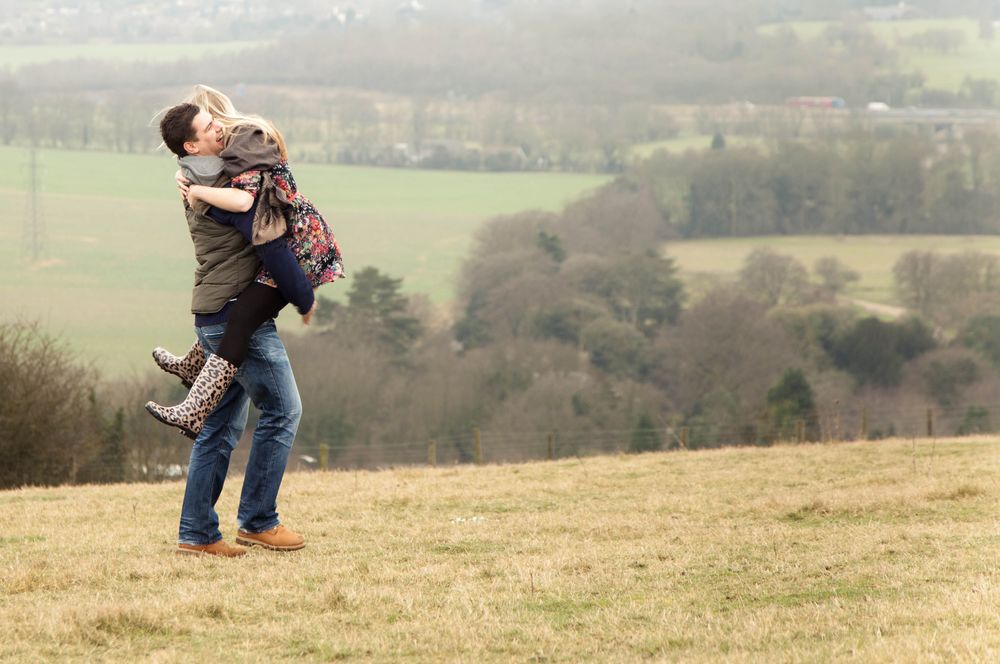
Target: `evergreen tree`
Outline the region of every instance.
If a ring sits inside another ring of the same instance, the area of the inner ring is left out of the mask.
[[[805,440],[818,440],[818,420],[813,391],[804,374],[800,369],[787,369],[779,382],[767,392],[769,432],[770,443],[776,440],[788,440],[795,437],[799,421],[805,422]]]
[[[548,233],[540,229],[538,236],[537,245],[557,263],[563,262],[566,257],[566,252],[562,245],[558,235]]]
[[[936,344],[930,330],[918,319],[912,318],[900,323],[883,322],[872,316],[859,321],[852,329],[835,341],[832,354],[835,364],[852,375],[859,385],[869,384],[884,387],[895,386],[900,382],[903,363],[934,348]]]
[[[1000,367],[1000,316],[990,315],[981,315],[970,319],[960,331],[957,337],[957,341],[968,348],[974,349],[987,358],[995,367]]]
[[[422,332],[422,326],[418,319],[408,314],[409,300],[399,292],[403,279],[396,279],[382,273],[375,267],[366,267],[353,275],[352,287],[348,293],[348,304],[344,311],[345,319],[364,330],[369,331],[372,335],[396,354],[405,353]]]

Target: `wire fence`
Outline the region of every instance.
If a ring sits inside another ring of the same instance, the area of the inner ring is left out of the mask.
[[[688,421],[665,427],[616,429],[566,429],[482,431],[474,427],[462,433],[406,439],[386,439],[368,444],[353,442],[339,444],[318,440],[297,440],[289,460],[289,469],[299,471],[334,469],[373,469],[401,466],[444,466],[449,465],[522,462],[630,452],[684,450],[783,443],[827,443],[888,438],[936,438],[1000,432],[1000,404],[981,405],[975,404],[884,406],[874,402],[859,402],[824,408],[807,417],[786,417],[778,421],[767,415],[736,422]],[[187,470],[184,462],[144,464],[126,458],[122,472],[129,481],[159,481],[184,478]],[[233,455],[229,473],[243,473],[251,441],[245,440]]]

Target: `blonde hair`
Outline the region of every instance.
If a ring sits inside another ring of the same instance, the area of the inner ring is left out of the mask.
[[[284,139],[279,130],[269,121],[257,115],[247,115],[237,111],[231,100],[223,93],[206,85],[196,84],[192,91],[184,101],[195,105],[209,112],[222,128],[224,136],[228,139],[234,129],[239,126],[251,126],[262,131],[265,136],[265,140],[272,140],[276,142],[282,159],[287,159],[287,151]]]

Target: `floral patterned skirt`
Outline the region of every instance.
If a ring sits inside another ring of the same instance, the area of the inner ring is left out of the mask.
[[[286,237],[289,247],[314,288],[326,283],[332,282],[344,276],[344,271],[340,249],[332,231],[322,216],[309,201],[299,194],[295,194],[292,203],[293,214],[290,225],[290,233]],[[278,286],[266,270],[262,269],[258,275],[256,281],[273,287]]]

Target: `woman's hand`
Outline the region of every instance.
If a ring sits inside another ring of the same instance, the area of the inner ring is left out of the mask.
[[[175,174],[175,180],[180,191],[181,198],[186,202],[188,202],[190,182],[183,174],[183,170],[178,169]]]
[[[302,321],[304,325],[309,325],[318,305],[318,300],[314,300],[314,302],[310,310],[306,314],[302,315]]]
[[[254,201],[254,195],[237,188],[227,187],[213,187],[204,185],[192,184],[188,187],[187,196],[187,202],[192,205],[197,201],[231,212],[243,213],[248,211],[252,208]]]

